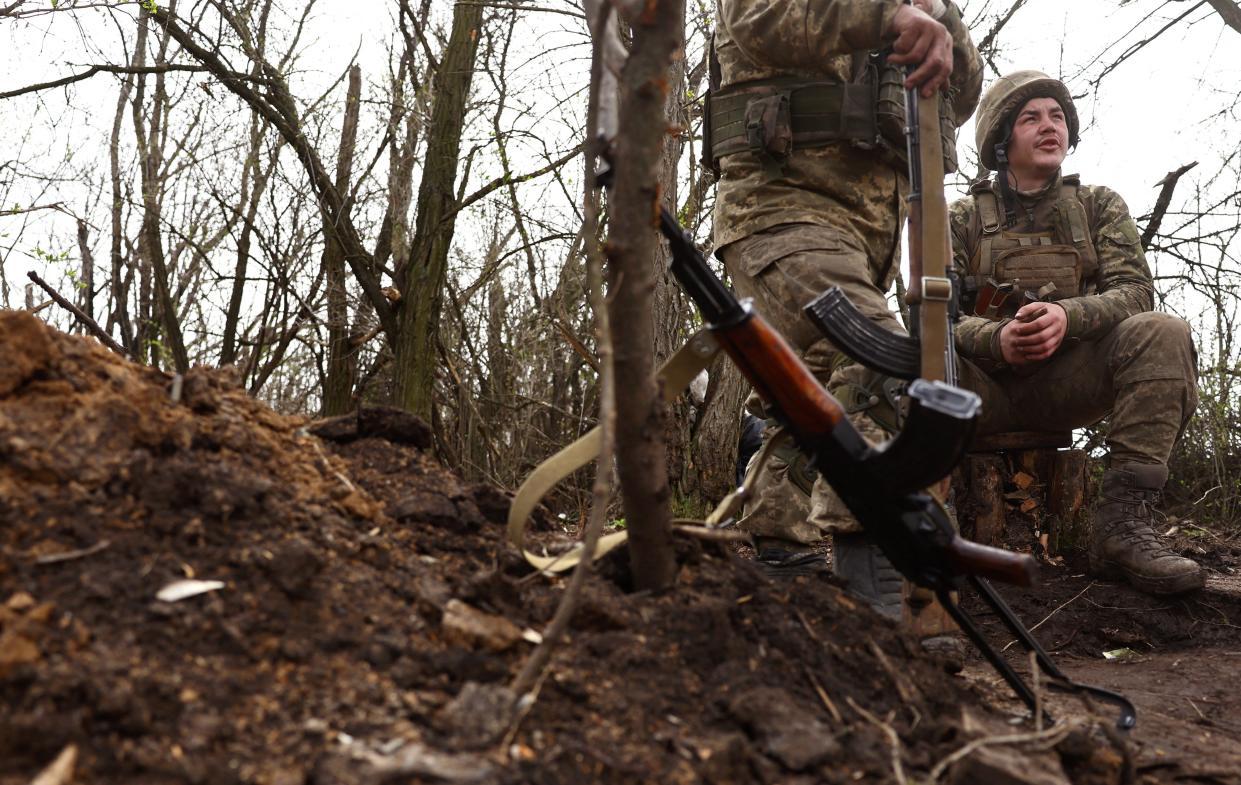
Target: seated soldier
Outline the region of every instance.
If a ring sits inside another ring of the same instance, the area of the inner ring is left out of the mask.
[[[1106,442],[1109,455],[1093,524],[1089,553],[1090,571],[1100,577],[1127,580],[1137,589],[1154,594],[1175,594],[1203,587],[1200,565],[1167,549],[1153,528],[1152,507],[1168,477],[1167,460],[1196,403],[1196,359],[1188,324],[1173,316],[1153,311],[1153,284],[1136,228],[1121,197],[1107,187],[1086,185],[1059,170],[1069,148],[1078,144],[1079,121],[1067,87],[1037,71],[1019,71],[995,81],[981,101],[975,132],[982,165],[996,172],[995,181],[982,181],[950,208],[955,267],[962,277],[962,318],[955,339],[961,358],[961,384],[982,396],[981,433],[1021,430],[1054,431],[1091,425],[1108,415]]]

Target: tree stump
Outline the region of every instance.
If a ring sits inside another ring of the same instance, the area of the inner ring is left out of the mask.
[[[976,439],[962,464],[954,474],[954,492],[961,529],[965,535],[983,544],[1026,550],[1048,560],[1066,548],[1086,546],[1088,531],[1082,512],[1086,505],[1086,454],[1080,450],[1070,449],[1072,433],[1011,432]]]

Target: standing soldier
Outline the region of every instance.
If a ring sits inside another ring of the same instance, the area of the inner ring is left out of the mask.
[[[866,316],[890,330],[901,330],[884,296],[897,274],[908,184],[904,129],[904,86],[917,87],[925,96],[944,90],[941,117],[948,171],[955,171],[955,132],[976,107],[981,85],[980,59],[956,7],[941,0],[919,0],[912,5],[886,0],[718,0],[705,151],[720,173],[715,218],[715,246],[741,296],[753,299],[761,313],[789,340],[808,366],[843,403],[866,436],[881,442],[893,428],[892,384],[846,359],[801,313],[803,305],[836,284]],[[790,452],[776,455],[757,482],[754,501],[747,506],[741,525],[753,537],[758,561],[776,576],[822,569],[822,559],[811,547],[826,534],[834,534],[834,570],[858,593],[889,615],[901,615],[901,580],[822,479],[805,472]],[[811,493],[809,516],[796,487]],[[763,438],[773,438],[779,429],[768,427]]]
[[[955,266],[963,283],[963,319],[956,332],[959,355],[972,362],[963,363],[961,383],[982,397],[981,433],[1015,430],[1065,430],[1092,424],[1111,413],[1106,438],[1110,458],[1094,520],[1089,554],[1090,570],[1101,577],[1125,580],[1151,594],[1175,594],[1203,587],[1202,571],[1195,562],[1172,553],[1152,528],[1152,507],[1168,477],[1167,460],[1196,403],[1196,359],[1188,324],[1173,316],[1153,311],[1153,284],[1135,225],[1122,198],[1108,187],[1082,185],[1076,176],[1060,174],[1068,149],[1078,143],[1078,117],[1068,90],[1061,82],[1036,71],[1019,71],[997,80],[983,98],[975,130],[982,165],[996,172],[996,180],[977,183],[951,210]]]

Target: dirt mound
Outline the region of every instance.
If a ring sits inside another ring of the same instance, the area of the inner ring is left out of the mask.
[[[564,585],[532,574],[500,538],[509,498],[496,488],[465,486],[425,453],[427,429],[401,413],[381,411],[315,425],[275,414],[234,386],[226,373],[197,369],[180,378],[128,363],[89,340],[58,334],[24,313],[0,313],[0,705],[0,785],[29,782],[70,744],[77,752],[75,782],[318,785],[371,782],[704,783],[892,782],[929,771],[973,738],[1011,732],[1007,716],[988,711],[967,684],[919,653],[916,644],[822,578],[773,584],[723,546],[685,542],[676,588],[660,596],[624,594],[625,556],[617,553],[590,581],[571,633],[514,722],[497,702],[556,607]],[[958,782],[1038,781],[1115,782],[1121,759],[1094,732],[1079,728],[1051,752],[992,746],[947,773]]]

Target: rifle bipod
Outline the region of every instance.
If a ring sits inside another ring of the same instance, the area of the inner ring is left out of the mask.
[[[1116,723],[1118,728],[1127,731],[1136,726],[1136,710],[1132,703],[1121,694],[1096,686],[1077,683],[1068,678],[1052,660],[1050,656],[986,579],[975,575],[968,575],[968,581],[1027,652],[1034,652],[1039,669],[1050,678],[1045,682],[1050,689],[1071,694],[1088,694],[1119,707],[1120,713]],[[941,604],[979,651],[1033,713],[1043,711],[1044,719],[1050,723],[1054,721],[1046,711],[1041,709],[1034,691],[982,634],[972,616],[958,605],[947,588],[940,588],[935,592]]]

